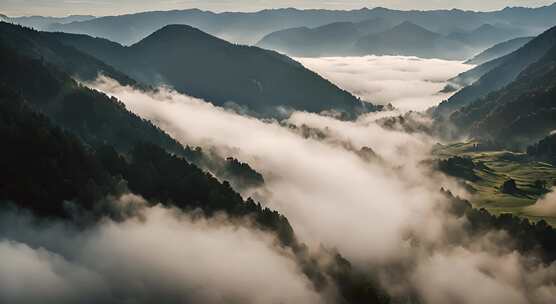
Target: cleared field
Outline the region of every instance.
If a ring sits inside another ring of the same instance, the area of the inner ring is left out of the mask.
[[[447,145],[437,145],[433,152],[436,158],[443,159],[455,156],[464,157],[470,157],[476,165],[473,171],[479,179],[472,181],[464,181],[472,192],[471,203],[478,208],[484,208],[495,214],[510,213],[536,221],[542,219],[556,227],[556,217],[545,216],[532,213],[524,208],[534,204],[547,191],[535,185],[536,181],[546,181],[546,188],[550,189],[556,182],[556,168],[550,164],[531,160],[525,154],[506,151],[481,151],[479,143],[473,142],[459,143]],[[518,191],[512,194],[503,193],[500,189],[503,183],[511,179],[515,179]]]

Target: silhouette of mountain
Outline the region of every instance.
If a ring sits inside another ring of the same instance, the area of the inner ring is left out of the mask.
[[[3,22],[0,22],[0,42],[6,46],[18,50],[19,53],[51,64],[73,76],[75,76],[83,80],[93,80],[97,78],[98,74],[104,74],[118,81],[123,84],[135,84],[136,82],[127,76],[101,61],[85,53],[79,51],[72,47],[69,47],[61,43],[50,33],[41,32],[28,28]]]
[[[467,64],[480,65],[487,62],[504,56],[513,52],[517,50],[533,39],[535,37],[519,37],[521,38],[516,38],[506,41],[499,43],[484,51],[465,62]]]
[[[358,39],[364,36],[385,31],[393,25],[389,22],[378,18],[356,23],[348,22],[338,22],[329,24],[311,29],[304,27],[283,30],[272,33],[264,37],[257,45],[264,48],[271,49],[283,52],[293,56],[303,56],[312,57],[342,55],[349,55],[355,53],[354,46]]]
[[[155,85],[166,84],[180,92],[204,99],[220,106],[238,106],[255,114],[265,116],[283,116],[284,112],[293,109],[315,112],[336,110],[349,116],[362,112],[377,109],[371,104],[365,103],[284,55],[254,47],[235,45],[207,34],[190,26],[180,25],[171,25],[163,28],[136,44],[126,47],[100,39],[61,33],[53,34],[62,42],[98,58],[144,83]]]
[[[89,145],[95,148],[108,143],[122,153],[126,153],[138,142],[152,143],[163,148],[167,151],[183,157],[204,169],[212,172],[218,177],[224,180],[228,180],[235,188],[241,190],[253,186],[258,186],[264,182],[263,178],[248,165],[240,163],[234,159],[224,159],[212,153],[207,153],[198,148],[184,147],[164,132],[149,122],[128,111],[122,103],[103,94],[80,85],[61,69],[65,64],[54,65],[44,60],[40,54],[35,54],[34,58],[25,55],[29,52],[22,43],[15,53],[12,40],[9,44],[0,34],[0,64],[3,68],[0,72],[0,83],[16,91],[31,105],[36,109],[46,114],[58,125],[73,132]],[[41,44],[44,40],[32,40],[35,50],[52,51]],[[21,30],[20,34],[25,37],[27,30],[15,25],[8,25]],[[90,58],[83,53],[82,58]],[[80,52],[72,48],[75,53]],[[19,36],[9,36],[13,38]]]
[[[391,55],[410,55],[425,58],[441,58],[452,59],[465,58],[471,51],[463,44],[455,40],[448,39],[441,35],[428,30],[411,22],[406,21],[391,29],[378,34],[373,34],[363,37],[356,43],[355,47],[360,54]]]
[[[127,45],[135,43],[157,30],[167,25],[174,24],[185,24],[196,27],[208,33],[236,43],[249,44],[254,44],[270,33],[290,28],[303,27],[313,28],[336,22],[359,22],[371,19],[380,18],[396,24],[405,21],[409,21],[436,32],[446,35],[457,29],[465,31],[472,31],[480,24],[491,24],[518,27],[525,31],[525,35],[536,35],[548,28],[555,25],[556,5],[537,8],[520,8],[514,7],[492,12],[478,12],[458,10],[408,11],[393,10],[379,7],[371,9],[366,8],[348,11],[315,9],[301,10],[291,8],[266,10],[249,13],[232,12],[216,13],[194,9],[166,11],[158,11],[97,18],[92,20],[53,25],[49,30],[84,34],[101,37]]]
[[[0,18],[5,21],[17,24],[24,26],[31,27],[38,30],[43,30],[48,28],[52,26],[65,24],[73,22],[81,22],[91,20],[97,17],[90,15],[72,15],[65,17],[55,17],[33,16],[11,17],[3,15]]]
[[[474,30],[467,32],[455,32],[448,35],[447,37],[454,40],[457,40],[467,45],[477,48],[485,48],[504,41],[521,36],[524,34],[522,30],[514,28],[502,28],[489,24],[483,24]]]

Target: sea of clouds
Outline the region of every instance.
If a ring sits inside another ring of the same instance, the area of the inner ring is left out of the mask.
[[[404,111],[412,110],[421,111],[433,106],[450,97],[452,93],[438,93],[446,86],[447,80],[473,67],[457,61],[450,61],[438,59],[425,59],[416,57],[398,56],[376,56],[370,55],[359,57],[332,57],[310,58],[295,58],[304,65],[328,79],[340,87],[367,101],[379,104],[391,104]]]
[[[464,228],[465,220],[447,213],[448,203],[440,188],[447,188],[459,194],[465,194],[452,179],[437,173],[427,165],[435,139],[425,134],[412,134],[383,128],[375,121],[385,113],[364,115],[355,121],[342,121],[331,117],[297,111],[284,121],[263,121],[214,106],[209,103],[162,88],[155,92],[146,92],[120,86],[110,79],[101,78],[92,86],[123,101],[130,110],[154,122],[182,143],[214,149],[224,157],[230,155],[250,164],[265,177],[265,186],[242,195],[256,197],[269,207],[287,216],[300,239],[316,252],[320,246],[335,248],[359,269],[377,274],[382,285],[393,295],[416,294],[427,303],[549,303],[556,294],[556,266],[539,264],[505,247],[510,237],[497,231],[478,239],[468,236]],[[313,130],[320,136],[309,136],[303,129]]]

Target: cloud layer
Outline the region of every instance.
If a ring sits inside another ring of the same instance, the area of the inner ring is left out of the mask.
[[[315,71],[344,89],[349,91],[366,101],[382,104],[392,103],[395,107],[405,110],[414,110],[421,111],[433,106],[450,97],[451,93],[438,93],[446,84],[447,80],[473,67],[459,62],[436,59],[424,59],[415,57],[395,56],[365,56],[361,57],[335,57],[313,58],[295,58],[308,68]]]
[[[129,194],[119,199],[129,204],[139,204],[143,206],[140,216],[131,217],[121,222],[106,220],[96,226],[83,231],[55,222],[36,224],[28,214],[1,211],[0,241],[0,302],[5,303],[186,303],[322,303],[323,299],[312,288],[311,284],[298,268],[292,254],[275,246],[276,242],[272,236],[244,226],[231,225],[224,216],[210,219],[199,216],[193,216],[159,206],[147,207],[142,198]]]
[[[453,217],[445,211],[448,202],[439,192],[440,186],[461,192],[452,180],[435,173],[424,163],[430,156],[430,150],[436,139],[423,135],[412,135],[379,127],[374,121],[381,115],[369,114],[351,122],[341,121],[321,115],[297,112],[284,122],[263,121],[233,113],[196,99],[163,88],[156,92],[147,93],[120,86],[108,79],[101,79],[92,86],[122,100],[130,110],[152,121],[183,143],[212,148],[223,155],[231,155],[250,164],[265,176],[265,188],[244,194],[260,198],[270,207],[286,215],[302,241],[307,243],[312,250],[317,250],[320,245],[337,249],[362,271],[371,271],[379,276],[383,285],[394,295],[416,294],[428,303],[548,303],[556,294],[556,277],[555,266],[544,267],[530,263],[528,259],[506,249],[504,244],[508,243],[508,236],[503,234],[477,239],[467,236],[463,227],[465,220]]]

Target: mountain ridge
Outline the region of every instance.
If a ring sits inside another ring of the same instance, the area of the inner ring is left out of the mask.
[[[294,27],[316,27],[335,22],[342,21],[356,22],[379,17],[398,23],[408,20],[442,34],[448,34],[451,28],[461,28],[465,30],[472,30],[478,24],[490,23],[517,24],[516,20],[521,19],[524,28],[531,29],[535,34],[555,24],[546,18],[538,18],[538,16],[554,16],[556,5],[528,9],[511,8],[492,12],[481,12],[457,10],[405,11],[380,8],[348,10],[288,9],[263,10],[256,12],[229,12],[215,13],[210,11],[196,10],[181,10],[146,12],[116,16],[106,16],[86,21],[43,28],[47,30],[86,34],[93,36],[101,37],[127,45],[134,43],[167,24],[187,24],[198,28],[215,36],[238,43],[247,44],[253,44],[260,40],[266,35],[276,31]]]
[[[475,68],[475,71],[483,68],[485,69],[478,74],[482,74],[478,80],[467,86],[439,105],[435,111],[437,115],[448,115],[454,111],[475,101],[476,100],[502,88],[515,80],[518,75],[530,65],[541,59],[552,47],[556,42],[556,26],[544,32],[517,50],[507,55],[488,62]],[[470,73],[473,71],[469,71],[465,73]]]
[[[376,110],[375,106],[362,101],[313,72],[304,68],[301,64],[284,55],[255,47],[235,45],[190,26],[184,25],[170,25],[160,29],[140,42],[127,47],[90,37],[61,33],[55,33],[56,37],[63,43],[74,47],[116,67],[137,80],[150,85],[166,84],[180,92],[212,102],[218,106],[235,105],[246,108],[254,114],[266,116],[282,115],[277,112],[278,107],[283,107],[314,112],[337,110],[350,116],[363,111]]]

